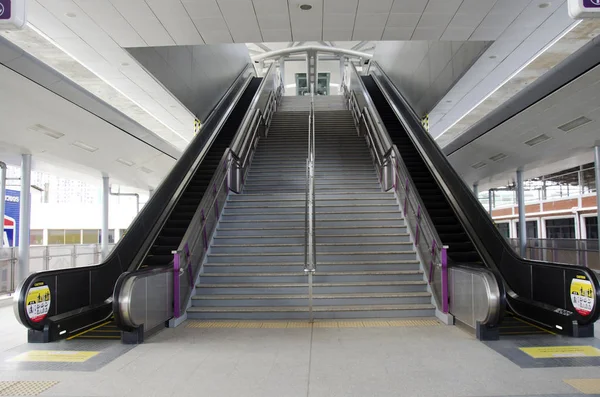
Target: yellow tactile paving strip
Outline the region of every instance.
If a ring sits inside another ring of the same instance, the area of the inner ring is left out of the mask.
[[[0,396],[37,396],[60,382],[54,381],[0,381]]]
[[[600,379],[567,379],[563,381],[578,390],[582,393],[587,394],[600,394]]]
[[[412,319],[408,320],[331,320],[315,321],[313,324],[308,321],[206,321],[190,321],[186,324],[186,328],[233,328],[248,329],[271,328],[281,329],[288,328],[364,328],[387,327],[411,327],[438,326],[442,324],[436,319]]]

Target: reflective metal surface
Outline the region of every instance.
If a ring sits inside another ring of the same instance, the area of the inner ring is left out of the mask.
[[[500,298],[501,294],[492,272],[486,269],[477,270],[472,268],[464,268],[460,266],[454,266],[449,269],[449,305],[450,313],[463,323],[473,328],[476,328],[477,323],[486,324],[498,324],[500,313]]]

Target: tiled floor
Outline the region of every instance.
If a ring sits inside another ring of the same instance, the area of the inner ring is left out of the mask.
[[[74,371],[67,368],[59,371],[20,370],[0,365],[0,381],[54,381],[58,383],[42,392],[39,396],[236,396],[284,397],[411,396],[549,396],[558,397],[583,396],[582,390],[594,391],[595,382],[576,380],[600,378],[600,367],[522,368],[507,358],[455,327],[441,326],[382,327],[246,328],[197,328],[182,326],[162,331],[144,344],[134,348],[94,371]],[[11,319],[12,309],[2,308],[0,312],[3,328],[0,350],[4,360],[8,356],[6,352],[25,340],[24,331]]]

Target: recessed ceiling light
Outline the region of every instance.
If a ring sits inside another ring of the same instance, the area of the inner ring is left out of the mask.
[[[121,66],[129,66],[129,63],[125,62],[121,63]]]
[[[558,129],[559,129],[565,132],[569,132],[577,128],[592,122],[592,120],[584,116],[575,119],[558,127]]]
[[[545,3],[541,3],[537,6],[542,9],[549,7],[552,4],[548,2],[543,2]]]
[[[479,169],[484,167],[488,165],[484,162],[481,162],[477,163],[470,166],[475,169]]]
[[[551,139],[553,139],[551,137],[545,134],[541,134],[525,142],[524,143],[529,146],[535,146]]]
[[[66,16],[70,18],[74,18],[77,17],[77,14],[70,12],[65,14],[67,15]]]
[[[51,129],[40,124],[36,124],[28,128],[30,130],[36,132],[40,132],[47,136],[51,137],[55,139],[58,139],[66,135],[62,133]]]
[[[489,59],[495,59],[498,57],[496,55],[493,55],[489,56]]]
[[[308,4],[301,4],[299,8],[304,11],[307,11],[312,9],[312,5]]]
[[[120,158],[119,157],[116,161],[122,164],[130,167],[134,165],[134,162]]]
[[[452,100],[446,100],[446,103],[452,103]]]
[[[84,143],[79,141],[75,141],[77,142],[72,143],[72,145],[89,152],[94,152],[98,150],[98,148]]]
[[[502,153],[499,153],[495,155],[491,157],[490,156],[490,160],[494,161],[495,162],[502,160],[508,157],[506,154]]]
[[[141,167],[140,170],[145,173],[149,174],[153,172],[154,171],[145,167]]]

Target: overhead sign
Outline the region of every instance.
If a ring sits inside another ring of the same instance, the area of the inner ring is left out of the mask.
[[[577,19],[582,18],[595,18],[600,17],[600,0],[568,0],[568,5],[569,15],[573,18]]]
[[[19,29],[24,27],[26,22],[26,0],[0,0],[0,28],[5,29]]]
[[[18,235],[20,215],[20,192],[13,190],[6,190],[5,203],[4,226],[4,236],[2,236],[5,246],[14,247],[18,246]]]

